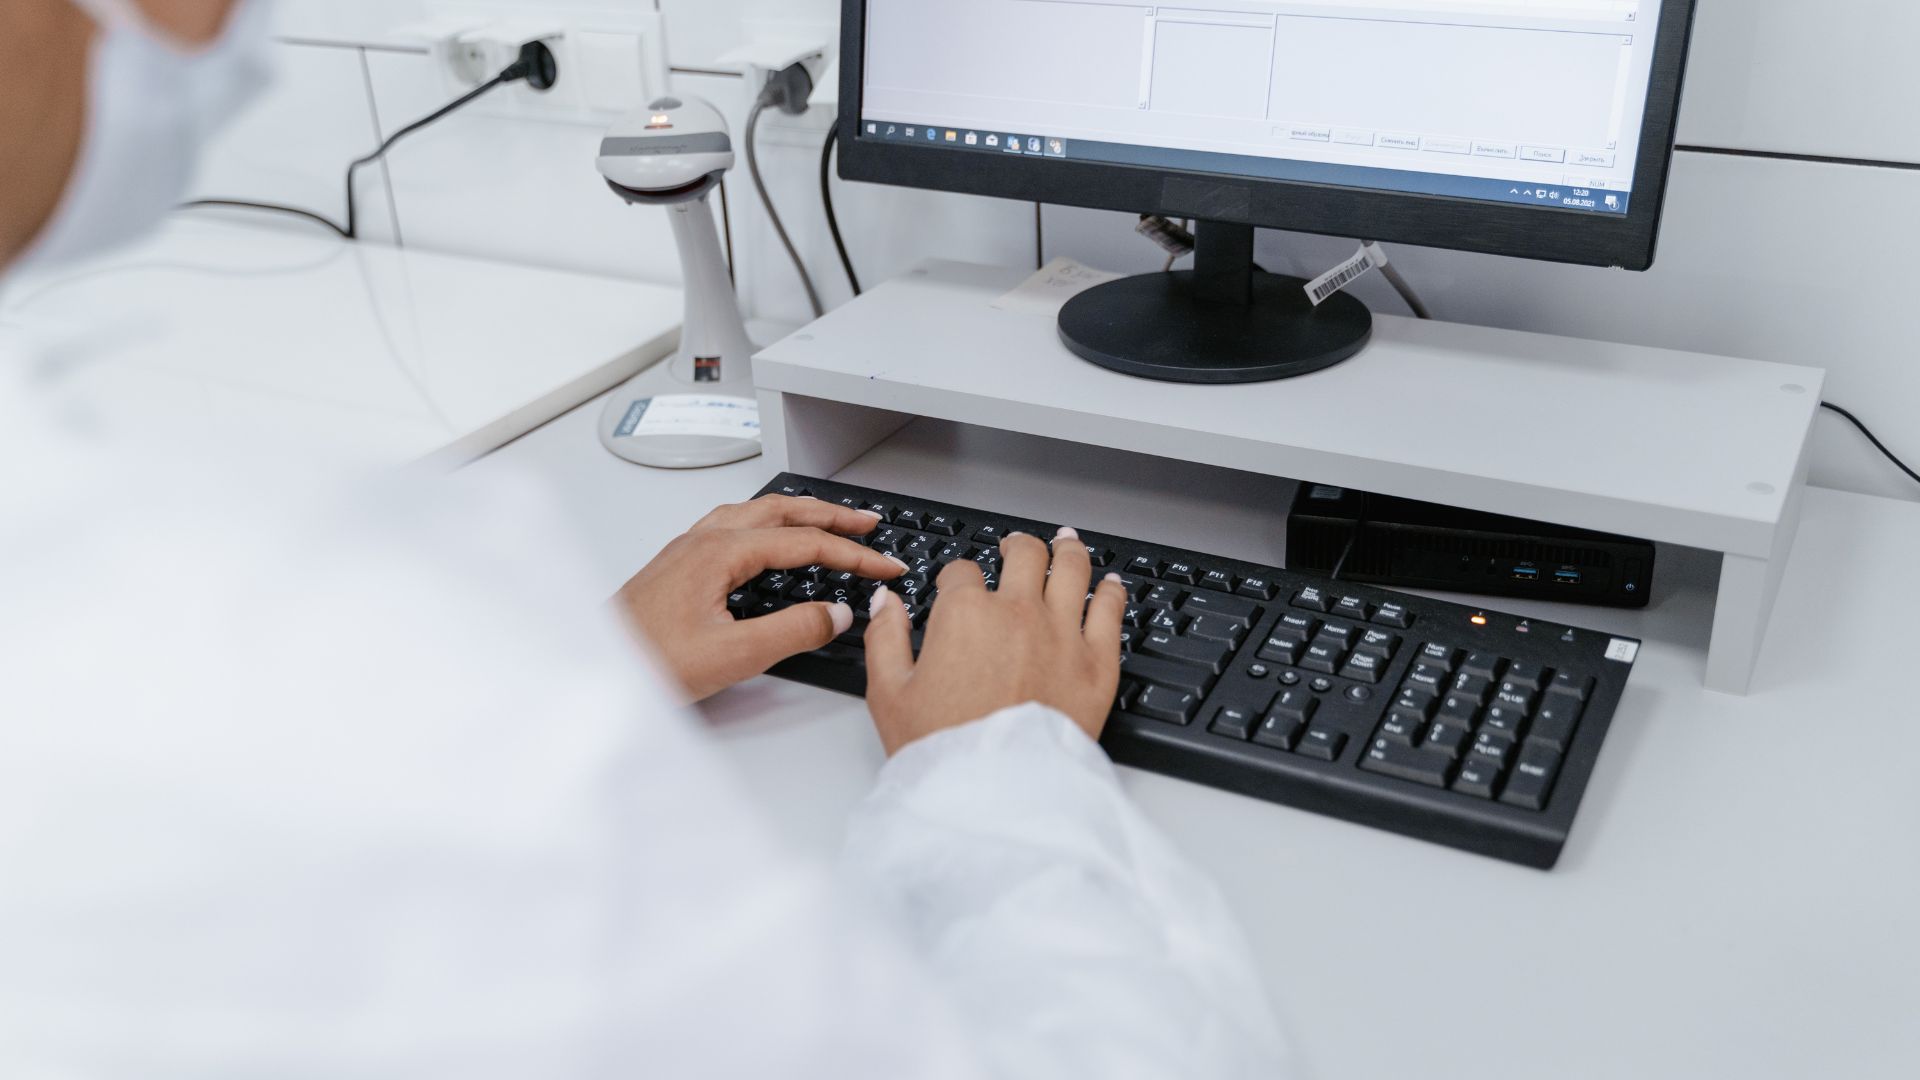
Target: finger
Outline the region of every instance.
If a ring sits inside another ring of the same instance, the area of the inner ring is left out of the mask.
[[[902,689],[913,670],[914,662],[910,637],[910,623],[904,603],[889,589],[883,586],[876,590],[869,609],[870,619],[865,635],[865,660],[869,698],[885,699]]]
[[[1052,543],[1052,572],[1045,580],[1045,601],[1048,608],[1062,625],[1075,629],[1080,628],[1083,611],[1086,607],[1088,587],[1091,577],[1091,561],[1085,546],[1074,529],[1062,527]]]
[[[823,501],[815,498],[768,495],[743,504],[741,519],[745,528],[809,527],[846,535],[866,535],[881,521],[879,513]]]
[[[1022,533],[1012,533],[1004,537],[1000,545],[1004,564],[999,592],[1003,596],[1040,598],[1045,580],[1050,554],[1047,545],[1036,537]]]
[[[866,548],[855,541],[813,528],[788,527],[780,528],[739,530],[730,533],[725,548],[726,565],[731,584],[736,586],[769,569],[790,569],[818,564],[832,569],[850,571],[863,578],[885,580],[897,579],[907,568],[899,559]]]
[[[691,531],[703,531],[721,528],[740,529],[788,527],[811,527],[845,535],[866,535],[880,522],[880,515],[875,512],[856,509],[810,497],[767,495],[744,503],[721,506],[700,520]]]
[[[759,673],[787,658],[820,648],[851,627],[854,618],[851,608],[843,603],[804,603],[761,616],[737,621],[732,625],[729,646],[747,673]]]
[[[1083,634],[1088,643],[1103,660],[1109,658],[1118,663],[1123,616],[1128,600],[1127,591],[1123,580],[1119,575],[1109,573],[1095,589],[1092,600],[1088,603]]]
[[[941,570],[936,580],[936,586],[940,596],[948,596],[971,592],[985,592],[984,576],[978,564],[970,560],[959,560],[949,564]]]

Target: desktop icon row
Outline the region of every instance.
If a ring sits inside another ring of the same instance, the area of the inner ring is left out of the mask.
[[[927,126],[868,121],[863,124],[864,134],[869,137],[891,140],[907,140],[1014,154],[1063,158],[1067,156],[1067,140],[1061,138]]]

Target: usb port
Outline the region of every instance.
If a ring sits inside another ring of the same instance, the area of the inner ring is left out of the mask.
[[[1537,580],[1541,575],[1537,568],[1529,566],[1516,566],[1513,570],[1512,575],[1516,580],[1531,581]]]
[[[1562,584],[1579,584],[1582,580],[1582,575],[1580,571],[1563,569],[1555,572],[1554,577],[1555,581]]]

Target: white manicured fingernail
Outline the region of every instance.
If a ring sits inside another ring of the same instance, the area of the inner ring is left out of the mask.
[[[842,602],[835,602],[830,605],[830,612],[834,632],[836,636],[847,632],[853,624],[854,614],[850,606]]]
[[[877,511],[863,508],[857,508],[858,512],[869,516],[877,520],[881,520],[884,516]]]
[[[1109,573],[1104,576],[1104,581],[1106,581],[1124,585],[1124,579],[1117,573]]]
[[[797,497],[805,500],[818,501],[817,497],[808,494],[804,494]]]
[[[1070,527],[1061,527],[1056,534],[1055,538],[1055,542],[1078,539],[1078,535],[1077,531]]]
[[[883,585],[876,589],[871,598],[869,608],[869,618],[877,617],[891,594],[891,590]]]
[[[903,571],[910,569],[909,565],[903,560],[893,555],[888,554],[884,556],[890,561],[901,567]]]

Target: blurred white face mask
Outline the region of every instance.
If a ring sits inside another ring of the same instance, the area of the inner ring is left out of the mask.
[[[86,128],[73,174],[57,210],[15,268],[46,269],[111,250],[145,234],[179,203],[192,180],[201,146],[267,84],[268,11],[265,0],[239,0],[220,39],[200,49],[179,43],[151,24],[133,0],[71,0],[100,27],[91,50]]]

